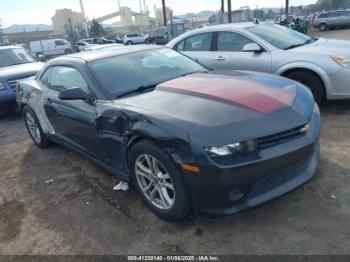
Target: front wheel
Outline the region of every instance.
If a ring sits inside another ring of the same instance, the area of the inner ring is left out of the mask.
[[[25,124],[28,131],[33,141],[38,147],[43,148],[47,148],[50,144],[50,142],[45,133],[43,132],[38,119],[35,113],[30,107],[26,106],[25,106],[23,110],[23,115]]]
[[[129,167],[132,183],[147,206],[157,215],[164,220],[175,221],[183,219],[190,213],[191,207],[190,196],[183,179],[181,175],[178,171],[173,161],[168,154],[164,150],[152,143],[147,141],[141,141],[132,148],[129,155]]]
[[[294,71],[296,72],[289,73],[286,77],[301,83],[302,84],[309,88],[312,93],[314,97],[315,102],[320,105],[324,103],[326,99],[326,94],[322,80],[319,77],[312,73],[305,71]]]
[[[127,41],[126,45],[127,44],[128,45],[132,45],[134,43],[131,41]]]

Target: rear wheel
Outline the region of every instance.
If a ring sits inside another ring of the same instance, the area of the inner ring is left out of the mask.
[[[326,31],[328,27],[327,26],[325,23],[321,23],[319,26],[320,31]]]
[[[133,42],[129,40],[129,42],[128,40],[126,44],[128,45],[132,45],[133,43]]]
[[[50,142],[46,135],[43,132],[37,117],[35,113],[30,107],[26,106],[23,109],[23,115],[26,127],[33,141],[38,147],[43,148],[47,148],[50,144]]]
[[[131,180],[138,193],[149,208],[157,215],[163,219],[173,221],[181,220],[189,214],[191,209],[191,206],[189,194],[182,177],[178,171],[173,161],[168,154],[164,150],[152,143],[147,141],[141,141],[132,148],[129,155],[129,168],[131,176]]]
[[[324,103],[326,99],[326,94],[322,80],[316,75],[312,73],[305,71],[295,71],[286,75],[286,77],[301,83],[302,84],[309,88],[313,95],[316,102],[316,103],[320,105]]]

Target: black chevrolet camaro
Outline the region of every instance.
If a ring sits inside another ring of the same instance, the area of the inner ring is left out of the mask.
[[[204,216],[219,217],[231,215],[275,198],[296,188],[313,177],[319,158],[319,146],[318,141],[320,126],[319,110],[310,92],[301,84],[280,77],[259,73],[235,72],[212,72],[194,61],[171,49],[153,46],[136,46],[132,47],[111,48],[91,53],[74,54],[54,59],[48,62],[35,78],[20,81],[17,87],[17,100],[22,111],[27,129],[35,144],[44,149],[52,142],[64,144],[86,155],[122,179],[131,183],[150,209],[163,219],[178,220],[193,212]]]

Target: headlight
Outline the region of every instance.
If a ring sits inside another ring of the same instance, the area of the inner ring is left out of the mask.
[[[249,141],[239,142],[221,146],[208,146],[204,147],[204,149],[210,157],[214,158],[221,157],[234,157],[245,156],[253,153],[257,151],[258,149],[258,144],[256,140],[247,140]]]
[[[5,90],[7,88],[3,85],[5,84],[0,83],[0,91],[3,90]]]
[[[331,58],[337,63],[342,66],[346,68],[349,68],[350,70],[350,58],[348,57],[343,56],[331,55]]]

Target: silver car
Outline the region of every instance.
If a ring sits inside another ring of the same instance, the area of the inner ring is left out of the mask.
[[[313,23],[313,27],[318,28],[322,31],[323,31],[337,27],[343,27],[350,26],[350,11],[344,10],[339,10],[341,11],[336,11],[324,12],[319,14],[315,16]]]
[[[211,26],[191,31],[172,40],[166,45],[186,55],[215,70],[239,70],[256,71],[277,74],[300,82],[309,87],[318,103],[322,103],[327,99],[337,99],[350,98],[350,42],[337,40],[316,39],[287,28],[270,23],[255,24],[251,23],[237,23]]]

